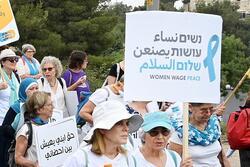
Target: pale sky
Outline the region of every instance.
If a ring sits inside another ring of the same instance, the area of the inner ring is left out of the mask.
[[[143,6],[145,1],[146,0],[111,0],[111,2],[123,2],[123,4],[125,4],[133,6],[133,7],[138,6]]]

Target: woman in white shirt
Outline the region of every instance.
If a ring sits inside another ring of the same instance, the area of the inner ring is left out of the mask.
[[[181,158],[177,152],[166,149],[166,147],[168,142],[169,136],[170,138],[172,127],[171,123],[172,124],[170,119],[165,112],[155,111],[157,112],[152,112],[145,115],[144,117],[144,121],[141,127],[142,131],[140,136],[142,140],[142,144],[143,143],[141,147],[136,149],[135,152],[135,156],[138,163],[138,166],[149,167],[192,167],[192,161],[190,158],[181,163]]]
[[[96,90],[89,98],[89,99],[80,111],[79,115],[85,120],[89,123],[92,124],[93,122],[92,113],[95,107],[99,105],[101,103],[108,100],[116,100],[121,102],[125,104],[124,100],[123,99],[124,78],[124,76],[122,76],[121,79],[114,84],[108,85],[102,88]]]
[[[11,49],[5,49],[1,51],[0,56],[0,66],[1,64],[0,71],[0,125],[1,125],[6,114],[10,106],[10,105],[14,104],[15,101],[18,100],[18,96],[19,84],[20,81],[18,76],[14,73],[16,66],[17,62],[19,58]]]
[[[129,114],[125,106],[121,102],[113,100],[109,100],[111,101],[106,101],[96,106],[93,112],[93,127],[84,139],[86,141],[88,141],[88,145],[80,147],[76,152],[67,159],[63,166],[66,167],[74,167],[85,166],[92,167],[103,166],[128,167],[135,167],[136,162],[132,155],[125,150],[122,145],[127,143],[129,131],[130,132],[136,131],[140,126],[143,121],[140,115],[135,115]]]
[[[19,60],[17,64],[17,72],[22,79],[30,77],[28,78],[31,78],[38,79],[42,77],[42,75],[40,71],[40,63],[34,57],[35,52],[36,54],[36,50],[34,46],[30,44],[24,44],[22,47],[22,56]]]
[[[51,97],[53,102],[54,107],[52,119],[55,120],[61,119],[69,116],[69,114],[66,107],[65,96],[64,92],[67,90],[67,87],[64,79],[60,77],[62,73],[63,68],[61,63],[59,59],[55,57],[51,56],[46,56],[42,59],[41,63],[41,67],[42,73],[44,78],[42,78],[38,80],[39,90],[51,93]]]
[[[28,140],[30,132],[27,123],[25,123],[17,133],[16,136],[15,158],[15,163],[18,165],[25,167],[38,167],[37,160],[38,160],[36,147],[35,132],[37,127],[48,123],[49,118],[52,116],[53,109],[53,105],[51,99],[50,94],[45,92],[34,92],[32,95],[25,104],[25,120],[29,120],[31,122],[32,130],[32,143],[28,149]]]
[[[193,167],[220,167],[222,166],[219,160],[218,156],[221,151],[224,165],[228,164],[228,161],[222,149],[219,139],[221,135],[220,124],[216,114],[216,111],[211,103],[190,103],[189,108],[190,112],[189,117],[189,135],[188,139],[189,145],[189,152],[191,157],[193,161]],[[182,128],[183,128],[182,122],[176,122],[173,124],[175,128],[175,133],[171,136],[170,141],[170,149],[175,151],[182,155],[182,144],[183,132]],[[226,108],[222,105],[217,109],[217,113],[219,113],[218,110],[223,110]]]

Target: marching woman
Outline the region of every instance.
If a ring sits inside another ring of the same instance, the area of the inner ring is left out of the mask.
[[[38,92],[40,91],[33,93],[32,95],[25,104],[25,111],[24,116],[26,121],[30,121],[31,123],[31,128],[32,130],[29,129],[29,126],[26,122],[17,133],[16,136],[15,158],[15,163],[18,165],[25,167],[38,167],[37,160],[38,160],[36,147],[35,132],[37,127],[40,126],[44,125],[48,123],[49,119],[52,115],[53,109],[53,105],[51,99],[50,94],[45,92]],[[32,131],[32,142],[30,146],[28,146],[28,142],[30,131]]]
[[[126,109],[125,105],[118,101],[112,100],[101,103],[94,108],[93,115],[93,127],[84,139],[84,140],[89,142],[87,146],[82,146],[72,155],[68,158],[64,164],[64,167],[73,167],[86,166],[91,167],[104,166],[127,167],[135,167],[136,165],[135,158],[129,153],[121,146],[127,143],[129,133],[138,130],[138,129],[143,121],[142,116],[138,115],[129,114]]]
[[[189,136],[188,140],[189,144],[189,152],[193,161],[194,167],[221,167],[222,165],[221,163],[227,167],[231,166],[228,161],[228,160],[224,154],[223,150],[219,141],[221,134],[220,124],[218,119],[217,114],[224,111],[225,107],[224,105],[219,105],[216,110],[211,103],[190,103],[189,108],[190,112],[189,117]],[[175,151],[182,155],[182,150],[183,126],[181,122],[176,122],[172,125],[174,125],[175,131],[170,139],[170,149]],[[221,152],[221,158],[219,155]],[[222,161],[224,162],[220,162],[220,158]]]
[[[9,108],[18,98],[19,83],[20,81],[19,77],[15,74],[16,65],[19,57],[10,49],[5,49],[1,51],[0,56],[0,61],[1,65],[0,72],[0,117],[0,125],[1,125],[7,112]]]
[[[87,79],[87,76],[84,70],[87,68],[88,61],[88,57],[86,53],[82,51],[74,50],[70,55],[68,68],[64,73],[62,76],[66,82],[67,88],[70,91],[75,91],[77,92],[78,100],[79,102],[83,100],[80,96],[81,92],[91,92],[90,89],[90,85]]]
[[[18,94],[19,98],[13,105],[11,105],[5,117],[2,125],[0,131],[0,166],[3,167],[7,167],[8,165],[8,159],[9,157],[8,150],[11,145],[11,143],[13,140],[15,136],[15,131],[17,127],[15,126],[11,126],[16,116],[16,115],[20,113],[21,107],[23,104],[27,99],[29,97],[36,91],[38,90],[38,85],[36,80],[32,78],[25,78],[20,84],[20,86]]]
[[[40,63],[34,57],[35,52],[36,54],[36,50],[34,46],[30,44],[24,44],[22,47],[22,51],[23,55],[22,56],[19,60],[17,64],[17,72],[22,79],[29,77],[30,78],[38,79],[42,77],[42,75],[40,71]]]
[[[145,115],[144,117],[144,121],[141,127],[142,131],[140,135],[143,145],[135,151],[135,155],[136,159],[138,162],[138,166],[143,167],[192,167],[192,160],[189,158],[181,162],[181,158],[179,154],[166,148],[168,143],[168,139],[171,137],[172,124],[170,119],[165,112],[157,111],[156,112],[152,112]]]
[[[51,56],[46,56],[42,59],[41,63],[41,67],[43,75],[43,78],[42,78],[38,80],[39,90],[51,93],[51,98],[53,102],[54,108],[54,110],[52,118],[56,120],[64,118],[69,116],[69,113],[66,106],[65,95],[67,88],[66,84],[64,79],[60,77],[63,69],[62,66],[61,62],[58,58]]]

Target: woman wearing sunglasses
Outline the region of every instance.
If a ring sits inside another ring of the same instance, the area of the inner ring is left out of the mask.
[[[51,56],[46,56],[42,59],[41,64],[41,68],[43,76],[44,77],[38,80],[39,90],[51,93],[51,98],[53,102],[53,106],[54,106],[52,119],[58,120],[69,116],[66,106],[65,97],[65,93],[67,89],[67,87],[64,79],[60,77],[63,69],[62,66],[61,62],[58,58]]]
[[[0,117],[0,126],[2,123],[6,113],[10,106],[11,105],[18,99],[19,82],[19,78],[15,73],[16,65],[19,57],[10,49],[5,49],[1,51],[0,56],[0,61],[1,65],[0,72]]]
[[[66,167],[113,167],[144,167],[136,164],[135,159],[122,145],[127,143],[129,133],[137,131],[143,121],[142,117],[137,114],[129,114],[124,104],[118,101],[113,100],[109,100],[104,102],[100,104],[94,109],[93,114],[93,127],[88,133],[84,140],[89,142],[86,146],[81,146],[78,150],[67,159],[63,166]]]
[[[144,116],[144,121],[141,127],[142,131],[140,135],[143,145],[135,151],[135,155],[138,165],[138,166],[149,167],[192,167],[192,160],[189,158],[181,162],[181,158],[178,153],[175,152],[170,150],[166,149],[168,141],[170,137],[172,128],[171,121],[165,112],[164,112],[156,111],[158,112],[153,112],[149,113]]]
[[[30,44],[24,44],[22,47],[22,52],[23,54],[19,61],[18,60],[17,67],[17,71],[21,78],[23,79],[28,77],[31,78],[38,79],[42,77],[42,75],[40,69],[40,64],[34,57],[35,52],[36,54],[36,50],[34,46]]]
[[[18,122],[19,124],[20,115],[15,119],[16,115],[20,113],[21,109],[21,107],[24,103],[32,94],[38,90],[38,85],[36,80],[32,78],[25,78],[20,84],[20,86],[18,94],[19,98],[13,105],[11,105],[5,117],[2,125],[0,131],[0,152],[1,150],[0,157],[0,166],[3,167],[8,166],[8,159],[9,155],[8,150],[14,138],[15,132],[17,128]],[[13,124],[14,118],[15,122]]]

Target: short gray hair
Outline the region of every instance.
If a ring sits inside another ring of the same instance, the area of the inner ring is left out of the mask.
[[[22,52],[25,53],[26,53],[27,50],[31,50],[35,52],[36,52],[36,51],[35,47],[31,44],[26,44],[22,45]]]
[[[56,73],[56,78],[62,77],[61,76],[63,69],[61,62],[59,59],[53,56],[46,56],[42,59],[41,64],[41,69],[43,69],[44,65],[48,63],[54,64],[52,65],[54,66]]]
[[[138,135],[140,139],[142,144],[145,144],[145,138],[146,132],[145,132],[141,129],[138,130]]]

